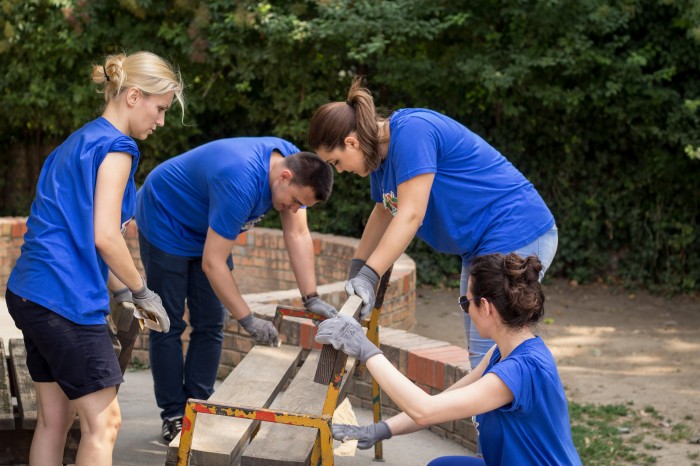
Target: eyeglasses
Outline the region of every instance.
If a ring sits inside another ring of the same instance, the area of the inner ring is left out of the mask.
[[[470,301],[475,300],[481,299],[481,297],[480,296],[476,296],[472,298],[468,298],[466,297],[468,296],[464,295],[458,298],[458,304],[465,313],[469,313],[469,309]]]

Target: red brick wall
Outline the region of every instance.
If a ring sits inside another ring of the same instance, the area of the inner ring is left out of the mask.
[[[404,254],[395,264],[380,319],[380,334],[381,348],[392,363],[425,391],[432,394],[438,393],[469,371],[468,355],[465,349],[452,346],[445,342],[428,339],[408,332],[415,322],[415,263]],[[235,266],[234,275],[252,310],[259,317],[272,319],[277,304],[301,306],[301,300],[290,267],[281,231],[262,228],[255,228],[238,237],[232,250]],[[346,299],[344,284],[348,263],[358,243],[356,239],[331,235],[313,234],[318,290],[323,298],[340,309]],[[0,284],[4,292],[6,281],[19,253],[25,231],[24,218],[0,218]],[[219,367],[218,378],[225,378],[253,346],[252,341],[233,319],[228,319],[225,328],[224,347]],[[290,318],[282,322],[281,339],[286,344],[299,345],[308,350],[320,347],[313,341],[317,328],[311,323],[302,319]],[[470,421],[456,421],[432,427],[433,431],[442,436],[450,438],[474,450],[475,434]],[[355,405],[371,409],[371,380],[367,372],[363,377],[351,380],[347,392]],[[143,273],[139,252],[136,225],[132,221],[125,237],[137,268]],[[148,334],[142,332],[132,354],[132,361],[141,364],[148,364]],[[395,414],[398,408],[388,397],[383,396],[384,417]],[[186,348],[189,332],[182,337]]]

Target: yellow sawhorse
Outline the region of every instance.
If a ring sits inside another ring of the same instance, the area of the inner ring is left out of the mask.
[[[214,403],[205,400],[189,399],[186,406],[178,452],[178,466],[187,466],[191,448],[197,414],[210,414],[248,419],[250,420],[317,428],[318,434],[311,456],[311,465],[331,466],[334,464],[333,449],[333,441],[331,427],[333,413],[336,407],[345,371],[347,356],[338,352],[338,362],[331,374],[321,416],[301,413],[288,412],[256,407],[233,405],[218,402]],[[379,336],[378,321],[391,271],[390,268],[381,279],[374,308],[369,318],[361,323],[368,328],[367,335],[370,340],[379,347]],[[279,329],[283,316],[291,316],[319,320],[318,316],[302,309],[278,306],[274,320],[275,326]],[[381,390],[373,378],[372,389],[373,413],[375,422],[381,421]],[[358,296],[351,296],[339,312],[355,316],[361,307],[362,301]],[[383,460],[382,442],[376,442],[375,447],[375,460]],[[365,367],[358,362],[354,376],[361,376]],[[323,350],[332,349],[329,345],[325,345]]]

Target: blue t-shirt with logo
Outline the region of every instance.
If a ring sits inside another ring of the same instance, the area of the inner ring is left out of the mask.
[[[480,137],[455,120],[434,111],[423,109],[401,109],[390,116],[390,141],[387,156],[380,167],[371,174],[371,192],[373,201],[381,203],[395,215],[400,204],[397,198],[399,184],[422,174],[431,173],[435,175],[423,223],[416,235],[439,252],[462,255],[464,261],[469,261],[478,255],[500,252],[507,253],[529,244],[554,226],[554,218],[543,200],[532,185],[507,159]]]
[[[123,228],[133,216],[136,196],[134,177],[140,155],[135,141],[121,132],[102,117],[88,123],[72,134],[47,157],[38,180],[36,196],[31,208],[20,256],[9,278],[7,286],[13,293],[41,305],[78,324],[85,325],[105,324],[105,317],[109,312],[109,295],[107,287],[108,267],[97,251],[94,240],[94,196],[98,169],[109,152],[124,152],[133,156],[131,170],[122,200],[121,219]]]
[[[505,383],[513,394],[514,400],[501,408],[476,416],[485,464],[504,465],[526,465],[577,466],[582,464],[572,439],[566,396],[552,355],[540,337],[535,337],[520,344],[503,360],[497,346],[483,374],[493,373]]]
[[[202,257],[207,232],[209,227],[224,238],[232,240],[258,223],[272,206],[271,192],[269,179],[270,159],[273,149],[285,156],[299,152],[298,148],[290,142],[274,137],[221,139],[205,144],[162,163],[151,172],[137,195],[136,220],[139,230],[150,243],[166,253],[188,257]]]

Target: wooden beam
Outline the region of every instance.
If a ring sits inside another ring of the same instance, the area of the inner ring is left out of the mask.
[[[313,380],[317,383],[326,386],[331,382],[334,372],[335,374],[345,361],[343,353],[335,349],[330,345],[324,345],[321,351],[320,359]],[[354,295],[350,296],[339,312],[339,315],[348,315],[358,320],[359,314],[362,304],[362,299],[358,296]]]
[[[15,423],[13,411],[13,407],[10,382],[9,377],[9,371],[3,340],[0,338],[0,430],[15,430]]]
[[[256,346],[249,352],[209,399],[209,401],[252,407],[269,407],[286,382],[293,374],[301,358],[302,348],[294,346],[283,345],[280,347]],[[213,466],[229,466],[240,453],[260,422],[230,417],[202,414],[197,414],[191,452],[189,462],[190,466],[200,465]],[[180,438],[179,434],[169,445],[166,461],[166,465],[176,465]]]
[[[241,466],[249,466],[308,465],[316,438],[318,434],[318,429],[314,428],[263,422],[258,433],[245,450],[241,458]],[[271,408],[280,411],[295,412],[318,416],[322,414],[324,403],[329,387],[312,382],[320,356],[319,351],[312,351],[285,393],[274,401]],[[343,380],[340,390],[342,395],[346,387],[346,382],[351,378],[346,376]],[[346,368],[349,371],[354,363],[354,358],[348,358]]]
[[[37,413],[37,401],[33,383],[26,364],[26,351],[23,339],[11,339],[9,344],[11,367],[15,383],[17,403],[21,420],[21,428],[32,430],[36,429]]]

